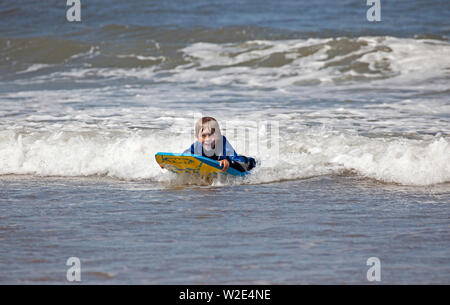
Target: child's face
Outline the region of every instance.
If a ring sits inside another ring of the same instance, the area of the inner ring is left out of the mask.
[[[216,137],[214,129],[211,129],[211,131],[204,131],[199,134],[198,139],[202,145],[206,150],[210,150],[215,148],[215,145]]]

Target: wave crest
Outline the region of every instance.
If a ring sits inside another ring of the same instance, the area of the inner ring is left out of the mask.
[[[340,174],[344,172],[355,172],[361,176],[385,182],[409,185],[427,185],[450,182],[450,143],[443,137],[424,140],[413,140],[401,138],[373,138],[329,131],[320,133],[308,131],[287,138],[297,138],[295,142],[283,138],[279,156],[256,155],[261,165],[247,178],[239,183],[262,183],[305,178],[316,176]],[[189,139],[182,135],[168,135],[161,133],[140,134],[136,133],[127,134],[72,132],[54,132],[28,133],[9,131],[2,131],[0,135],[0,174],[29,174],[43,176],[79,176],[102,175],[124,179],[149,179],[155,181],[168,181],[174,177],[162,171],[154,160],[154,154],[159,151],[169,151],[178,152],[184,150],[188,145]],[[237,146],[237,151],[244,151]]]

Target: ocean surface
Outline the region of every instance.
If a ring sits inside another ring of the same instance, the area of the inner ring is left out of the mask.
[[[381,22],[368,22],[366,1],[264,1],[205,1],[81,1],[81,22],[68,22],[66,1],[10,1],[0,3],[0,284],[67,284],[67,258],[78,257],[81,263],[81,284],[373,284],[367,280],[367,258],[378,257],[381,263],[381,284],[450,284],[450,1],[395,1],[381,0]],[[259,166],[246,178],[218,177],[211,185],[189,176],[177,176],[160,169],[154,158],[156,151],[183,152],[193,141],[194,122],[202,116],[214,116],[237,152],[256,158]]]

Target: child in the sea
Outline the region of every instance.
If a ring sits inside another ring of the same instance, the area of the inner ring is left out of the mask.
[[[197,140],[183,153],[189,153],[203,156],[219,161],[223,171],[227,171],[230,166],[242,172],[248,171],[255,167],[256,163],[254,159],[246,156],[238,155],[226,138],[226,137],[221,134],[218,122],[213,117],[203,117],[195,124],[195,133]]]

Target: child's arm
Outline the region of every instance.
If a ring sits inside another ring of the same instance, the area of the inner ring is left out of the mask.
[[[223,144],[225,148],[224,151],[224,155],[219,158],[219,160],[226,160],[229,162],[229,166],[230,166],[242,172],[247,171],[251,169],[256,166],[256,162],[253,158],[249,158],[245,156],[239,155],[236,152],[232,146],[225,137],[223,137],[224,139]]]

